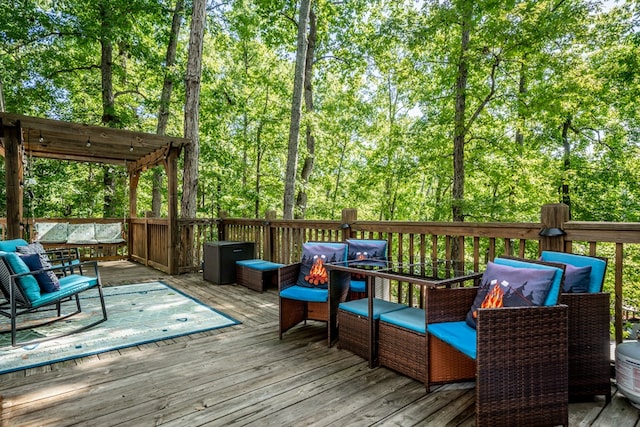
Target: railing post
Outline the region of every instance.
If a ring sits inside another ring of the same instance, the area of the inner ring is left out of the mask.
[[[352,237],[351,226],[357,219],[357,209],[343,209],[342,212],[341,227],[342,237],[342,241],[346,241],[348,239]]]
[[[273,240],[274,238],[270,224],[272,220],[276,219],[276,210],[267,210],[265,213],[265,219],[263,227],[263,250],[262,259],[273,261]]]
[[[220,220],[218,224],[218,241],[224,241],[225,239],[225,225],[224,221],[227,216],[227,212],[225,211],[220,211],[219,214]]]
[[[542,206],[541,211],[541,218],[542,228],[539,233],[541,237],[540,242],[540,251],[548,250],[565,252],[565,238],[564,225],[569,219],[569,206],[562,203],[556,204],[547,204]]]

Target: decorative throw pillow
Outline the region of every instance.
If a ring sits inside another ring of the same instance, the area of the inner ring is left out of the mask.
[[[345,262],[347,245],[340,243],[322,243],[308,242],[303,245],[301,265],[300,271],[296,285],[315,288],[328,288],[328,273],[324,264],[330,263]]]
[[[39,284],[35,278],[31,275],[26,275],[17,279],[17,283],[25,297],[31,301],[37,300],[41,297]],[[31,272],[29,268],[17,253],[13,252],[7,252],[2,254],[14,275]]]
[[[549,292],[556,270],[546,269],[513,267],[489,262],[481,280],[480,286],[473,304],[466,317],[467,325],[476,328],[477,309],[482,308],[511,307],[530,306],[534,305],[539,306],[543,305]]]
[[[347,258],[350,266],[354,266],[365,269],[373,269],[386,266],[387,254],[387,241],[383,240],[351,239],[347,239],[348,249]],[[352,273],[351,279],[357,281],[364,281],[365,275],[356,273]]]
[[[350,262],[350,265],[358,264],[359,265],[385,266],[385,262],[387,258],[387,242],[384,240],[355,240],[347,239],[348,249],[347,259],[350,261],[355,261],[355,263]]]
[[[565,274],[563,286],[563,292],[570,293],[587,293],[589,289],[592,266],[577,267],[570,264],[565,264]]]
[[[35,277],[42,293],[47,293],[54,292],[60,290],[60,284],[56,275],[51,271],[46,271],[41,273],[35,274]],[[27,254],[25,255],[21,255],[21,258],[28,267],[30,271],[34,271],[43,270],[48,268],[43,261],[42,257],[38,254]]]
[[[37,254],[41,255],[41,258],[46,259],[46,261],[50,263],[50,260],[46,253],[46,250],[40,242],[34,242],[24,246],[17,246],[16,251],[20,254]],[[48,268],[50,267],[45,267]]]

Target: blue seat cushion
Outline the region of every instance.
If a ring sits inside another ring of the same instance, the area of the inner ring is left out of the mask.
[[[464,354],[475,360],[477,353],[477,333],[475,329],[471,327],[464,321],[459,321],[455,322],[434,323],[427,326],[427,330],[429,334],[452,346]]]
[[[354,292],[358,292],[362,293],[366,292],[366,282],[362,280],[353,280],[353,278],[350,282],[350,290]]]
[[[236,261],[236,264],[249,268],[257,270],[264,271],[275,270],[283,266],[283,264],[276,263],[268,261],[256,259],[251,260],[244,260]]]
[[[361,316],[368,316],[368,298],[361,299],[350,301],[339,303],[339,309]],[[378,320],[381,314],[408,307],[403,304],[391,302],[385,300],[374,298],[373,301],[373,319]]]
[[[416,307],[408,307],[406,308],[385,313],[380,314],[380,322],[385,322],[401,328],[407,329],[424,335],[426,330],[425,311],[424,310]]]
[[[311,302],[328,302],[328,288],[313,288],[294,285],[285,289],[280,292],[280,297],[283,298]]]
[[[82,291],[86,290],[97,285],[99,281],[94,277],[86,276],[75,274],[71,274],[60,279],[60,287],[58,291],[50,293],[43,293],[40,298],[32,302],[33,307],[39,307],[56,301],[67,296],[70,296]]]
[[[543,251],[541,254],[541,261],[557,262],[579,268],[590,266],[591,268],[588,287],[586,292],[593,293],[601,292],[607,265],[607,261],[603,259],[589,256],[552,251]],[[570,280],[569,274],[575,274],[568,269],[565,271],[565,282]],[[579,292],[582,288],[580,287],[576,290],[571,289],[571,292]],[[576,274],[580,274],[579,270]]]

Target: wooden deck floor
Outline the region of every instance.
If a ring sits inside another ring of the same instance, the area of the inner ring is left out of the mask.
[[[474,426],[474,383],[441,386],[426,394],[421,384],[385,368],[368,369],[366,361],[346,351],[326,347],[324,324],[313,323],[291,330],[281,342],[277,332],[278,310],[276,293],[273,289],[262,294],[234,285],[217,286],[204,281],[199,274],[172,276],[129,262],[111,262],[102,264],[101,272],[104,284],[124,284],[159,279],[240,320],[242,324],[216,331],[168,340],[0,376],[0,426],[150,426],[154,425],[183,426],[215,425],[340,426],[390,425],[397,426]],[[614,399],[606,406],[603,398],[570,405],[570,426],[632,426],[640,424],[640,412],[614,389]]]

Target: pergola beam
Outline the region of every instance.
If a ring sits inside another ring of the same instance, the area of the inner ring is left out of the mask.
[[[168,217],[170,225],[170,233],[167,264],[171,274],[176,273],[177,222],[178,211],[177,206],[177,161],[184,146],[190,142],[184,138],[153,134],[25,116],[0,112],[0,153],[5,159],[7,202],[7,238],[22,238],[22,192],[23,172],[22,168],[24,156],[83,162],[111,164],[125,166],[129,174],[129,217],[136,217],[137,187],[140,174],[149,168],[162,164],[167,172],[168,190]]]

